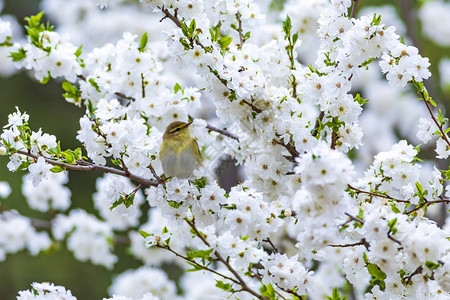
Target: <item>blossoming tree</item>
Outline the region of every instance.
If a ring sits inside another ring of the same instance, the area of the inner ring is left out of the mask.
[[[450,295],[450,225],[439,226],[424,213],[449,203],[450,191],[443,184],[450,176],[446,163],[433,166],[450,155],[447,121],[422,81],[430,77],[429,60],[421,56],[409,39],[401,37],[404,28],[390,7],[381,8],[381,15],[364,8],[357,17],[358,0],[316,0],[288,1],[275,10],[276,1],[226,0],[160,0],[132,1],[112,0],[80,1],[44,0],[42,6],[56,26],[43,22],[43,12],[26,18],[26,37],[14,34],[15,22],[0,16],[0,43],[5,62],[1,72],[11,72],[10,66],[25,69],[44,85],[51,79],[61,83],[66,101],[85,110],[77,135],[80,148],[64,149],[57,137],[34,127],[32,116],[18,109],[10,114],[1,134],[0,154],[9,156],[8,170],[24,172],[23,191],[31,208],[41,211],[59,211],[49,223],[31,219],[14,210],[0,210],[0,259],[25,248],[34,256],[63,240],[76,259],[111,268],[120,259],[113,250],[116,243],[128,243],[131,254],[142,262],[142,267],[117,275],[110,288],[111,299],[365,299],[448,299]],[[199,144],[204,160],[190,179],[164,178],[158,153],[165,127],[174,120],[193,121],[190,132]],[[68,172],[88,172],[97,170],[105,174],[97,180],[93,200],[98,216],[77,208],[69,210]],[[425,4],[420,12],[425,32],[431,29],[430,37],[448,46],[449,5],[439,1]],[[34,283],[30,290],[18,292],[18,299],[76,299],[67,288],[49,283]],[[226,192],[217,181],[215,174],[224,156],[230,156],[245,174],[244,180]],[[160,267],[162,263],[174,263],[187,271],[178,282],[183,289],[178,292],[175,284]],[[420,144],[435,144],[436,160],[425,162],[420,158]],[[426,10],[434,10],[444,15],[437,24]],[[3,182],[0,189],[5,198],[9,188]],[[442,61],[443,74],[449,70],[448,62]],[[151,206],[148,212],[140,207],[145,201]]]

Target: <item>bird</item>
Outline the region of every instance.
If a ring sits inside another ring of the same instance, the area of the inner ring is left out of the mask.
[[[186,123],[181,121],[174,121],[167,126],[163,135],[163,140],[160,147],[159,154],[164,174],[166,178],[175,177],[183,179],[188,178],[192,175],[194,170],[200,167],[202,162],[202,157],[196,140],[191,137],[189,127],[193,122]]]

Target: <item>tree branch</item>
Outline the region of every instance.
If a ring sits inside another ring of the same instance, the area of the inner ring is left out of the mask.
[[[339,247],[344,248],[349,247],[353,247],[361,245],[366,247],[366,249],[369,249],[370,245],[363,237],[359,242],[351,243],[353,244],[331,244],[327,246],[334,247]]]
[[[242,32],[242,22],[240,17],[240,13],[239,10],[236,14],[236,16],[238,23],[238,28],[237,30],[239,34],[240,42],[240,48],[242,49],[244,42]]]
[[[353,2],[353,4],[351,12],[350,18],[354,18],[356,17],[357,9],[358,5],[360,0],[352,0]]]
[[[194,260],[192,260],[178,253],[168,246],[163,246],[156,244],[158,245],[154,245],[158,248],[167,250],[176,255],[176,256],[181,258],[188,262],[193,264],[200,268],[210,272],[217,275],[221,277],[237,284],[239,284],[240,283],[236,280],[232,278],[217,272],[217,271],[214,270],[202,265],[198,263]]]
[[[257,298],[261,300],[266,300],[266,298],[262,296],[247,286],[247,285],[243,279],[229,263],[228,261],[223,258],[219,252],[215,251],[214,253],[217,258],[221,263],[225,265],[228,270],[233,274],[239,283],[238,283],[242,288],[242,290],[247,292],[251,294]],[[193,230],[206,246],[211,247],[209,243],[205,238],[202,233],[199,232],[195,225],[194,221],[189,221],[188,219],[184,219],[187,223]]]
[[[147,186],[158,186],[159,184],[158,182],[152,181],[125,171],[114,168],[96,164],[88,162],[81,160],[75,162],[78,164],[69,164],[64,162],[56,161],[46,157],[33,154],[26,151],[20,150],[16,153],[30,157],[36,160],[41,157],[50,165],[58,166],[67,170],[82,171],[92,171],[99,170],[105,173],[109,173],[114,174],[121,176],[126,177],[132,180]]]
[[[239,138],[235,135],[225,129],[220,129],[208,124],[207,124],[206,128],[210,131],[218,132],[220,134],[236,140],[237,141],[239,141]]]

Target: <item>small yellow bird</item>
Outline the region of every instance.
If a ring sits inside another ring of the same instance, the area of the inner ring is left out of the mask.
[[[189,126],[193,123],[191,122],[187,123],[179,121],[174,121],[167,126],[163,136],[163,141],[161,144],[159,154],[165,176],[168,177],[187,178],[191,176],[194,170],[200,167],[202,159],[197,142],[190,136]]]

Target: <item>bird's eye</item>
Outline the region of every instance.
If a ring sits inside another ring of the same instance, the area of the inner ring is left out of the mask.
[[[172,132],[177,132],[181,130],[181,127],[177,128]]]

